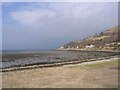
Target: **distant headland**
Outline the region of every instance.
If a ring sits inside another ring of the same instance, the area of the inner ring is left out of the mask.
[[[84,40],[78,41],[72,41],[64,45],[57,49],[58,50],[79,50],[92,51],[90,50],[95,51],[118,51],[118,50],[120,46],[120,44],[119,37],[118,37],[120,25],[115,27],[114,27],[108,30],[105,30],[105,31],[98,34],[93,35],[83,39]]]

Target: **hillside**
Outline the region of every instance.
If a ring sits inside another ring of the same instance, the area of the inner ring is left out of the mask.
[[[120,26],[115,26],[117,27],[114,27],[110,29],[105,31],[98,34],[93,35],[83,39],[84,40],[78,41],[73,41],[68,43],[64,45],[62,45],[64,46],[58,49],[65,49],[69,50],[73,49],[80,50],[78,49],[83,50],[117,50],[118,48],[119,45],[120,47],[120,43],[118,37],[119,39],[118,34],[118,30],[119,32],[118,28],[120,28]]]

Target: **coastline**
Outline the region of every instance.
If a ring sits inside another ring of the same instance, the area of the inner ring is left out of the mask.
[[[89,52],[87,51],[94,52],[118,52],[119,54],[120,51],[118,50],[87,50],[75,49],[58,49],[60,48],[56,49],[56,50],[61,51],[82,51],[80,52],[84,51],[82,52]]]
[[[17,66],[18,67],[5,68],[1,69],[0,72],[6,72],[13,71],[24,70],[29,69],[40,68],[44,68],[55,67],[69,65],[75,65],[80,64],[81,65],[88,64],[92,64],[101,62],[108,61],[112,59],[118,59],[118,55],[114,56],[105,57],[90,59],[82,60],[68,61],[56,63],[46,64],[37,64],[33,65],[35,64],[31,65],[28,65],[19,67]]]

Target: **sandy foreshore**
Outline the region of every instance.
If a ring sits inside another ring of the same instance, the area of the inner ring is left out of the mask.
[[[2,75],[2,87],[5,88],[112,88],[117,88],[118,86],[118,59],[116,58],[110,58],[112,59],[108,59],[100,61],[87,62],[80,64],[66,65],[58,67],[39,68],[30,69],[26,70],[17,71],[7,72],[3,72]]]

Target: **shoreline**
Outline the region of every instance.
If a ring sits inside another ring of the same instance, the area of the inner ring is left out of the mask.
[[[101,62],[108,61],[115,59],[118,60],[118,56],[119,55],[115,56],[104,57],[91,59],[81,60],[70,61],[64,62],[55,63],[49,64],[45,64],[41,65],[41,64],[30,65],[19,67],[18,67],[4,68],[0,70],[0,72],[6,72],[13,71],[24,70],[28,69],[41,68],[57,67],[62,66],[76,65],[81,65],[92,64]]]
[[[120,51],[118,50],[87,50],[75,49],[57,49],[55,50],[62,51],[79,51],[83,52],[81,51],[86,52],[118,52],[119,54]]]

